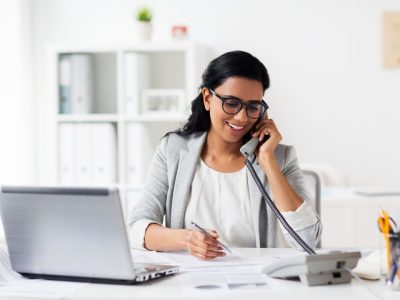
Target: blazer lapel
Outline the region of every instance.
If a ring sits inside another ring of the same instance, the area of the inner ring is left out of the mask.
[[[262,195],[251,174],[249,170],[247,170],[250,198],[252,211],[253,223],[256,240],[256,246],[259,247],[263,244],[260,239],[260,232],[266,232],[266,228],[260,228],[260,223],[267,225],[267,220],[260,220],[260,208],[262,197]],[[253,166],[261,182],[264,187],[266,186],[266,177],[264,172],[258,163],[254,163]],[[261,234],[261,239],[265,239],[264,234]],[[262,206],[265,207],[265,205]]]
[[[189,193],[198,161],[207,135],[207,133],[203,133],[203,134],[191,140],[188,144],[188,148],[180,150],[180,154],[174,189],[173,198],[173,206],[171,212],[171,228],[183,228],[184,216],[186,209],[189,197]]]

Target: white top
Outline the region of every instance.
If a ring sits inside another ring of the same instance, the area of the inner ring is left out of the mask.
[[[195,173],[189,197],[189,200],[185,215],[184,224],[185,228],[192,228],[191,221],[195,222],[207,230],[213,229],[217,231],[222,242],[234,247],[256,247],[256,242],[251,211],[250,196],[248,188],[246,166],[237,172],[227,173],[222,173],[208,167],[201,159]]]
[[[217,231],[221,241],[229,246],[236,247],[256,247],[255,231],[253,225],[253,219],[251,213],[251,205],[248,180],[247,171],[246,166],[237,172],[227,173],[219,172],[209,167],[200,159],[192,182],[188,205],[186,210],[184,224],[185,228],[192,229],[191,221],[195,222],[206,229],[212,229]],[[281,212],[283,216],[295,231],[303,229],[316,223],[317,219],[308,203],[305,202],[293,212]],[[152,220],[142,219],[137,221],[131,226],[130,235],[131,247],[138,249],[144,249],[144,238],[147,227],[152,223],[159,223]],[[286,231],[278,221],[284,233]]]

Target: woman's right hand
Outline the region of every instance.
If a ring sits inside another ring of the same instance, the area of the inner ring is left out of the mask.
[[[207,232],[213,237],[210,237],[199,231],[195,229],[189,230],[189,232],[187,239],[187,248],[190,254],[201,259],[213,259],[217,257],[225,256],[227,254],[221,250],[224,250],[219,244],[218,240],[219,236],[217,232],[213,230]]]

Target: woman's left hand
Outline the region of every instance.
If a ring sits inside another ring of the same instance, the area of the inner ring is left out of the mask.
[[[252,134],[253,137],[258,137],[261,143],[267,133],[270,136],[268,140],[262,144],[258,150],[257,157],[261,157],[265,155],[273,155],[275,149],[282,139],[282,137],[276,126],[274,121],[267,116],[266,119],[261,120],[256,126]]]

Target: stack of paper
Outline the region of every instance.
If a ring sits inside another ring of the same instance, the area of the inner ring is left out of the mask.
[[[240,294],[252,292],[261,293],[285,293],[289,292],[288,288],[284,286],[277,280],[269,277],[261,273],[262,264],[266,261],[261,257],[246,257],[233,250],[233,254],[210,260],[202,260],[192,256],[187,252],[158,252],[150,251],[132,250],[132,258],[134,263],[167,264],[179,266],[181,273],[179,277],[181,284],[183,294],[190,296],[192,295],[225,294]]]
[[[0,247],[0,285],[2,285],[21,281],[26,280],[26,279],[12,269],[8,254],[5,248],[6,247]]]
[[[132,250],[133,262],[136,263],[143,263],[164,264],[175,265],[179,266],[181,271],[200,272],[206,271],[219,272],[260,272],[262,264],[262,260],[259,258],[244,257],[234,252],[234,254],[221,257],[211,260],[202,260],[192,256],[185,252],[161,252]]]
[[[40,280],[31,280],[25,278],[13,270],[10,261],[8,253],[4,246],[0,246],[0,297],[6,296],[13,297],[25,297],[43,299],[63,299],[67,295],[73,292],[77,289],[87,284],[79,283],[63,282]]]
[[[271,278],[261,273],[250,272],[248,273],[233,273],[225,272],[227,273],[202,272],[190,273],[192,272],[183,274],[180,279],[183,294],[189,296],[194,295],[198,296],[201,295],[205,296],[209,294],[221,294],[228,295],[236,294],[261,293],[264,295],[268,294],[285,293],[289,292],[288,288],[278,281]]]

